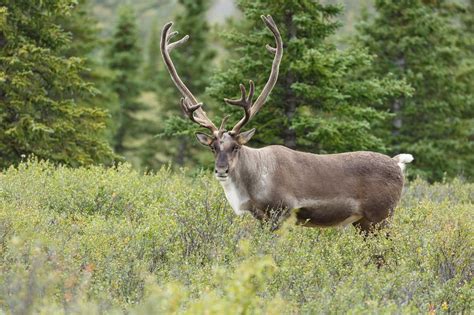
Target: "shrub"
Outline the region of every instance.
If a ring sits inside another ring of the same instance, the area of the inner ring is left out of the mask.
[[[433,311],[457,313],[468,312],[472,307],[473,274],[474,270],[472,203],[474,195],[474,185],[456,180],[450,183],[430,185],[420,180],[409,183],[388,232],[390,237],[369,237],[365,240],[354,228],[312,229],[286,224],[276,232],[254,220],[250,215],[234,216],[217,182],[205,173],[189,176],[186,171],[172,172],[166,168],[152,174],[139,174],[127,165],[120,165],[114,168],[92,167],[75,169],[54,166],[47,162],[31,160],[0,174],[0,311],[8,313],[182,313],[193,314],[358,313],[416,313]]]

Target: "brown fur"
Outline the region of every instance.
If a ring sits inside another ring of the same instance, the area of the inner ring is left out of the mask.
[[[269,209],[278,207],[292,208],[298,200],[324,200],[322,204],[317,203],[313,206],[296,209],[297,221],[306,226],[332,226],[338,224],[357,212],[362,215],[359,226],[365,230],[389,217],[398,203],[403,186],[403,175],[400,168],[395,160],[385,155],[373,152],[358,152],[324,155],[319,155],[295,151],[282,146],[270,146],[260,149],[253,149],[243,146],[239,152],[234,166],[229,173],[230,178],[249,194],[250,199],[244,207],[260,219],[264,219]],[[266,186],[267,190],[263,197],[260,179],[263,173],[267,173],[268,181]]]

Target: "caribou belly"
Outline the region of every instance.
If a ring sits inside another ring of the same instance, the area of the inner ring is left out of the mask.
[[[297,221],[308,226],[344,226],[360,220],[363,216],[360,207],[360,203],[356,200],[352,198],[336,197],[335,198],[314,200],[302,200],[298,205],[296,213]]]

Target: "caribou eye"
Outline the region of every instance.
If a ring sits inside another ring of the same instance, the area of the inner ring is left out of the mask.
[[[239,147],[240,146],[235,145],[233,148],[233,152],[234,152],[238,151]]]

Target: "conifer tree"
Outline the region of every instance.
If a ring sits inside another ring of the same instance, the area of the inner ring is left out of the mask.
[[[97,20],[92,13],[92,8],[90,0],[79,0],[72,9],[70,15],[60,17],[58,22],[65,31],[69,33],[71,40],[71,44],[64,48],[63,54],[69,57],[78,56],[84,60],[84,70],[80,72],[81,77],[85,80],[93,83],[96,90],[94,94],[86,95],[81,99],[75,100],[86,106],[100,108],[107,112],[107,120],[104,135],[108,142],[112,145],[114,136],[118,127],[112,117],[117,117],[119,106],[117,94],[114,92],[110,83],[113,79],[113,73],[100,59],[100,49],[103,45],[105,41],[99,37],[100,31]]]
[[[155,19],[152,24],[147,46],[146,55],[147,57],[143,72],[144,88],[148,90],[153,91],[157,90],[158,83],[158,76],[160,69],[160,65],[161,59],[159,43],[159,28]]]
[[[149,134],[147,137],[143,137],[138,154],[141,161],[142,166],[147,169],[159,169],[165,163],[170,160],[166,153],[169,150],[167,145],[169,141],[158,137],[160,130],[160,126],[164,124],[163,120],[164,110],[157,105],[149,107],[146,115],[151,118],[147,123]],[[152,24],[146,50],[146,58],[142,73],[143,88],[149,98],[156,102],[162,90],[166,90],[166,87],[160,88],[160,83],[159,79],[161,68],[160,64],[161,60],[161,56],[159,44],[159,28],[155,19]]]
[[[469,43],[474,46],[474,43],[472,42],[472,38],[474,35],[474,0],[469,0],[464,9],[464,12],[461,19],[463,26],[463,30],[469,33],[467,34],[470,38]]]
[[[463,90],[462,94],[465,99],[461,101],[465,104],[465,109],[462,114],[466,124],[468,143],[467,148],[468,152],[463,156],[463,168],[462,172],[467,179],[472,181],[474,178],[474,168],[471,166],[474,165],[474,154],[471,153],[474,151],[474,75],[474,0],[469,0],[463,8],[461,19],[460,46],[462,53],[462,61],[457,75],[457,79],[463,86]]]
[[[413,97],[407,98],[402,97],[394,99],[389,106],[381,108],[390,109],[395,116],[391,124],[386,124],[392,135],[393,153],[406,152],[414,154],[417,173],[433,180],[440,180],[446,175],[450,177],[462,173],[468,177],[472,177],[472,165],[468,160],[474,149],[472,141],[472,119],[465,119],[470,109],[472,115],[472,83],[461,78],[460,66],[463,61],[463,52],[459,41],[462,36],[459,32],[460,28],[453,23],[456,18],[455,10],[451,10],[446,1],[410,1],[379,0],[374,3],[377,15],[374,19],[359,26],[359,41],[369,48],[370,52],[378,56],[373,69],[379,74],[392,73],[397,78],[406,80],[415,90]],[[471,89],[465,84],[471,84]]]
[[[65,55],[70,56],[87,56],[96,49],[100,41],[99,38],[99,29],[97,21],[91,11],[92,8],[90,0],[78,0],[71,6],[71,10],[69,14],[65,16],[59,16],[57,21],[63,30],[69,34],[71,41],[63,50]],[[84,60],[87,62],[90,60]]]
[[[135,154],[136,148],[132,142],[144,133],[145,123],[137,118],[137,113],[145,108],[138,100],[141,90],[138,72],[141,66],[142,61],[140,48],[138,42],[138,31],[136,23],[136,18],[132,7],[127,5],[119,8],[117,25],[111,42],[107,56],[110,69],[114,71],[115,77],[112,85],[119,98],[120,109],[114,119],[117,125],[117,131],[114,137],[114,148],[116,152],[123,155],[127,153],[129,158]]]
[[[71,43],[68,33],[61,28],[57,21],[69,14],[74,2],[67,0],[45,1],[5,0],[0,5],[0,168],[19,162],[23,156],[32,154],[45,159],[74,166],[96,163],[110,163],[114,157],[110,148],[101,136],[105,124],[106,114],[101,110],[92,106],[84,106],[76,101],[95,92],[93,85],[83,80],[80,75],[84,68],[83,59],[62,54]]]
[[[375,134],[374,129],[385,121],[386,114],[376,110],[372,107],[377,104],[382,104],[395,95],[402,95],[409,92],[409,88],[402,82],[386,77],[373,75],[370,70],[372,57],[362,49],[339,50],[329,39],[340,26],[336,19],[342,10],[339,6],[322,4],[317,1],[303,0],[291,1],[275,0],[242,0],[237,2],[245,17],[243,22],[235,24],[231,31],[225,34],[228,45],[233,54],[224,63],[224,71],[215,77],[211,85],[210,91],[213,96],[220,100],[238,95],[238,83],[247,83],[250,78],[256,83],[256,96],[263,87],[268,77],[272,60],[265,48],[265,44],[273,44],[273,38],[260,19],[260,14],[271,14],[282,35],[284,46],[284,52],[278,81],[269,99],[247,128],[256,127],[257,131],[254,143],[267,144],[283,144],[290,148],[321,153],[328,153],[355,150],[370,150],[385,151],[385,146],[381,138]],[[222,105],[220,109],[233,114],[234,122],[241,117],[242,112]]]

